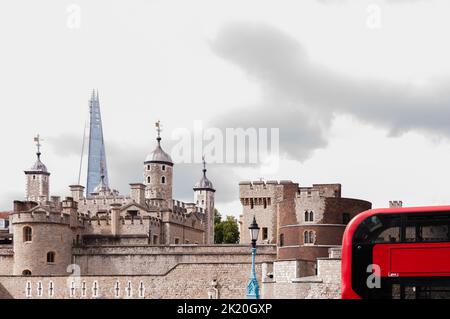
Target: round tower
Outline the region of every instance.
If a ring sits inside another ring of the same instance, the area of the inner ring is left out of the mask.
[[[43,202],[48,201],[49,197],[49,190],[50,174],[47,169],[47,168],[41,161],[41,154],[40,150],[41,144],[40,145],[41,140],[39,134],[33,139],[36,143],[37,149],[37,159],[34,165],[28,170],[24,171],[26,178],[26,198],[28,201]]]
[[[52,207],[48,206],[42,206],[32,202],[15,202],[14,212],[11,216],[11,225],[13,232],[13,239],[14,258],[13,275],[22,275],[26,276],[31,275],[45,276],[52,275],[69,275],[66,271],[72,260],[72,247],[74,234],[70,226],[71,216],[76,210],[76,203],[72,200],[62,202],[63,211],[53,211]]]
[[[206,176],[207,169],[206,168],[206,162],[203,156],[203,175],[199,182],[193,187],[194,193],[194,201],[198,207],[200,207],[203,209],[205,226],[204,244],[214,244],[214,204],[215,190],[212,183]]]
[[[50,175],[45,166],[40,160],[39,143],[39,136],[35,140],[38,146],[38,160],[31,170],[25,172],[28,180],[27,187],[27,195],[28,201],[14,201],[14,213],[10,216],[13,239],[14,260],[13,275],[22,275],[26,276],[33,275],[45,276],[50,275],[68,275],[66,270],[72,259],[72,247],[75,230],[77,226],[77,204],[71,197],[62,202],[51,202],[42,199],[48,198],[48,183],[44,184],[44,178]],[[41,184],[37,184],[36,180],[40,180]]]
[[[156,124],[157,134],[157,145],[154,151],[147,156],[144,165],[144,185],[146,186],[145,195],[145,199],[154,199],[165,200],[169,206],[172,199],[173,164],[171,157],[165,152],[163,150],[161,146],[161,139],[160,134],[161,130],[159,120]]]

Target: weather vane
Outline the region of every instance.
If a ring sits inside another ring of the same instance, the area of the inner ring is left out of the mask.
[[[160,134],[162,130],[161,127],[160,120],[158,120],[155,124],[156,129],[158,134],[158,137],[160,137]]]
[[[43,141],[43,140],[38,133],[35,138],[34,136],[34,142],[36,143],[37,149],[37,153],[39,157],[40,154],[41,141]]]
[[[203,167],[203,171],[206,172],[206,166],[205,155],[202,156]]]

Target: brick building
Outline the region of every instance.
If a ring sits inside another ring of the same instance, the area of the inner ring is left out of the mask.
[[[311,187],[301,187],[296,183],[290,181],[240,182],[240,199],[243,206],[243,213],[240,218],[241,234],[241,243],[250,243],[247,229],[254,215],[261,229],[258,242],[276,244],[278,248],[277,261],[297,261],[299,277],[316,274],[316,262],[318,258],[324,258],[328,256],[329,250],[340,246],[346,225],[355,215],[371,208],[371,203],[367,201],[341,197],[341,184],[315,184]]]

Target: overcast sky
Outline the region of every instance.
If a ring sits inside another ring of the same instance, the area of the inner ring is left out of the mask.
[[[194,120],[202,120],[206,127],[229,128],[279,128],[281,161],[279,170],[264,175],[257,165],[209,165],[208,175],[217,189],[217,207],[224,214],[239,215],[238,184],[240,180],[289,179],[306,186],[316,183],[342,183],[344,196],[370,200],[374,207],[386,207],[389,200],[402,200],[408,206],[450,203],[450,124],[450,47],[448,40],[450,2],[446,0],[401,0],[211,1],[151,1],[147,0],[113,1],[10,0],[0,2],[0,104],[2,112],[0,118],[1,156],[0,210],[10,210],[14,199],[23,199],[25,191],[24,169],[28,169],[35,161],[34,135],[38,133],[43,137],[42,159],[51,172],[51,191],[53,195],[69,196],[68,185],[77,183],[83,128],[88,116],[88,100],[93,87],[99,90],[111,186],[127,194],[130,182],[142,181],[142,162],[155,146],[154,122],[160,119],[164,128],[162,145],[169,153],[173,144],[170,133],[177,128],[193,129]],[[201,164],[176,164],[174,172],[174,196],[179,200],[193,201],[192,187],[201,175]]]

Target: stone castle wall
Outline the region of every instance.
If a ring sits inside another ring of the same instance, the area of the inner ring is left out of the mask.
[[[13,250],[13,246],[11,245],[1,245],[0,248],[0,275],[10,275],[13,273],[14,259]]]
[[[28,298],[84,298],[88,299],[95,298],[135,298],[158,299],[162,298],[189,299],[208,299],[212,288],[211,284],[215,279],[217,292],[216,297],[223,299],[244,299],[246,295],[246,287],[250,274],[251,262],[243,263],[211,263],[179,264],[166,274],[161,275],[133,276],[100,276],[44,277],[0,276],[0,298]],[[256,268],[258,280],[261,280],[261,264],[257,264]],[[37,290],[42,287],[41,293]]]
[[[299,265],[297,261],[281,261],[275,262],[273,266],[274,272],[274,280],[263,279],[262,286],[261,284],[263,298],[270,299],[340,299],[341,289],[341,283],[340,279],[341,269],[341,260],[337,258],[321,258],[317,260],[317,276],[299,277],[297,275],[302,265]]]
[[[219,298],[245,298],[246,285],[250,276],[251,264],[250,247],[238,245],[184,246],[144,246],[111,246],[80,248],[74,248],[74,274],[67,276],[16,276],[0,274],[0,297],[8,295],[14,298],[187,298],[208,298],[208,292],[214,291],[210,284],[215,280]],[[257,264],[258,279],[261,280],[261,263],[266,262],[273,262],[276,257],[276,247],[272,245],[258,247]],[[12,260],[11,251],[3,249],[3,254]],[[70,296],[72,284],[76,287],[74,295]],[[116,296],[117,283],[121,292]],[[146,289],[144,294],[140,293],[142,289]]]
[[[81,275],[91,275],[106,276],[111,274],[120,275],[162,275],[167,273],[176,266],[181,263],[197,264],[208,263],[226,263],[233,264],[246,263],[251,261],[250,254],[250,247],[243,245],[222,245],[200,246],[196,245],[174,246],[148,246],[144,245],[140,246],[95,246],[83,248],[73,248],[73,263],[79,265]],[[257,262],[264,262],[276,260],[276,247],[272,245],[258,246]]]

